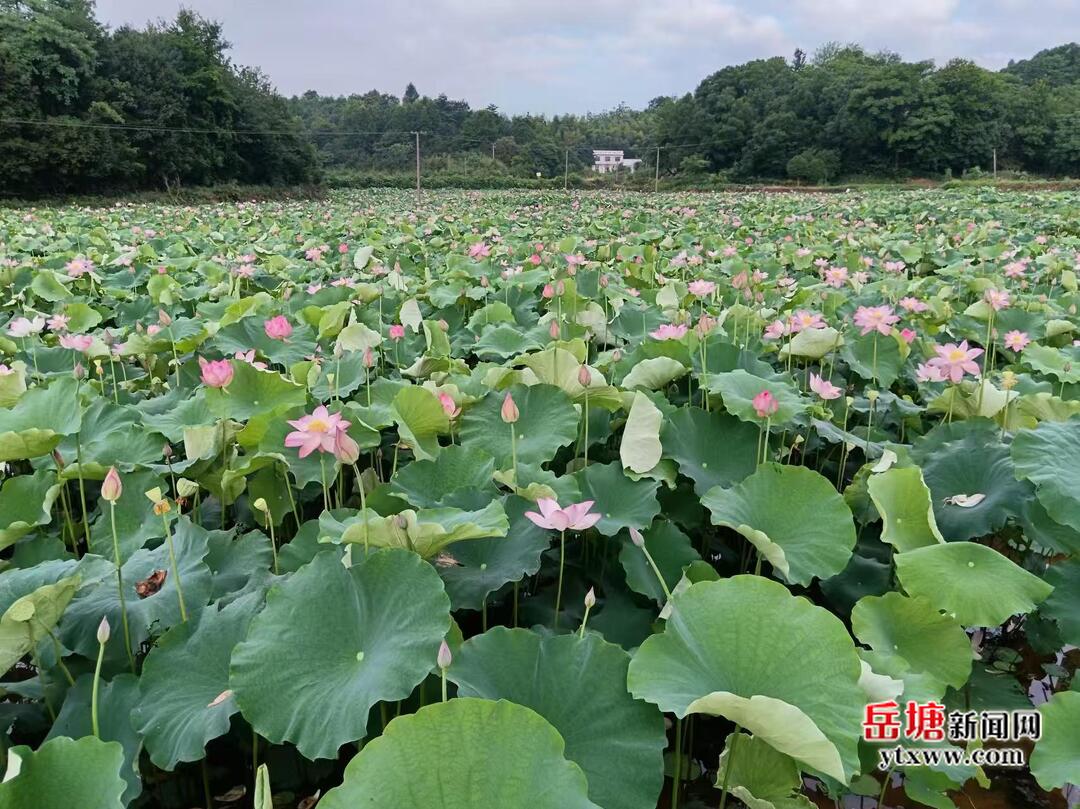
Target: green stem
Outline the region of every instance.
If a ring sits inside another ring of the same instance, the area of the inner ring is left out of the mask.
[[[879,794],[877,805],[878,809],[883,809],[885,805],[884,802],[887,791],[890,785],[894,764],[890,764],[889,768],[887,769],[883,780],[882,787]]]
[[[583,466],[587,468],[588,462],[589,440],[589,402],[588,391],[586,388],[584,402],[584,430],[583,453]]]
[[[172,576],[174,578],[177,591],[178,601],[182,623],[187,623],[187,613],[183,595],[181,579],[176,562],[173,540],[166,515],[163,512],[162,517]]]
[[[352,464],[359,489],[361,502],[361,511],[363,523],[365,558],[369,552],[369,530],[368,517],[366,513],[366,496],[362,476],[356,464]]]
[[[319,456],[320,464],[321,479],[324,507],[324,511],[330,511],[331,509],[327,485],[325,466],[325,460],[321,451]]]
[[[272,516],[268,510],[265,516],[268,530],[270,535],[273,561],[273,571],[276,576],[279,572],[278,557],[276,546],[276,540]]]
[[[116,577],[119,601],[121,607],[123,634],[126,652],[132,673],[136,673],[136,667],[131,648],[129,622],[123,588],[122,573],[122,562],[115,516],[115,503],[110,501],[110,518],[113,542],[114,560],[116,568]]]
[[[511,435],[512,463],[511,478],[513,482],[514,488],[516,491],[517,485],[516,473],[517,467],[516,434],[515,424],[511,423],[510,425]]]
[[[679,795],[681,783],[682,755],[682,720],[676,716],[675,725],[675,735],[673,755],[672,789],[670,805],[673,809],[677,809],[679,802]]]
[[[668,601],[670,601],[672,594],[663,576],[646,546],[642,543],[641,549],[645,556],[659,583]]]
[[[446,669],[440,669],[441,683],[441,698],[442,702],[446,703],[448,699],[447,692],[447,686]]]
[[[553,625],[553,629],[558,630],[564,574],[565,544],[565,530],[560,532],[559,572]]]
[[[719,809],[725,809],[727,803],[729,783],[741,728],[738,724],[736,724],[726,764],[722,785],[722,794]]]
[[[84,480],[82,473],[80,432],[75,432],[76,450],[76,457],[78,476],[78,485],[80,497],[81,516],[87,550],[90,546],[90,534],[87,511]]]
[[[99,644],[99,648],[93,678],[91,700],[91,718],[93,735],[100,740],[101,738],[99,726],[98,699],[100,679],[104,655],[105,644]]]

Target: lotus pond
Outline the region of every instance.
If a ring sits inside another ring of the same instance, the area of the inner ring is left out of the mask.
[[[1080,427],[1080,195],[982,191],[819,195],[442,194],[347,193],[316,201],[179,206],[128,205],[0,210],[0,746],[6,765],[0,807],[385,807],[389,809],[651,809],[655,807],[1066,806],[1080,775]],[[1006,711],[1038,726],[1020,739],[954,732],[953,719]],[[881,751],[895,747],[959,753],[954,761],[879,766]],[[868,733],[868,705],[898,712],[897,737]],[[979,765],[974,754],[1008,745],[1022,751],[1022,766]]]

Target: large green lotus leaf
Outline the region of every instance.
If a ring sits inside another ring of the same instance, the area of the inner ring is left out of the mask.
[[[307,391],[303,386],[289,380],[273,370],[259,370],[249,363],[235,360],[231,362],[234,372],[234,378],[227,388],[211,388],[204,391],[211,412],[244,422],[256,414],[271,413],[280,413],[286,410],[304,405],[307,399]]]
[[[181,762],[197,761],[203,757],[207,742],[228,732],[232,715],[239,709],[229,687],[229,664],[233,649],[246,635],[252,618],[261,606],[262,598],[258,593],[251,593],[221,609],[207,608],[194,618],[167,631],[157,642],[144,662],[139,685],[140,701],[131,713],[130,722],[142,736],[151,759],[156,766],[171,771]]]
[[[13,408],[0,410],[0,433],[34,430],[47,431],[63,436],[75,434],[80,429],[82,409],[78,394],[80,384],[70,374],[53,380],[47,387],[34,387],[25,392]]]
[[[439,453],[438,435],[449,431],[448,417],[435,394],[424,388],[416,386],[407,386],[400,389],[393,402],[395,417],[401,441],[409,446],[418,459],[434,459]]]
[[[645,529],[659,513],[660,506],[655,494],[659,485],[656,481],[644,478],[634,481],[627,477],[617,461],[606,464],[592,464],[573,475],[578,482],[582,500],[595,500],[592,511],[602,514],[596,525],[597,531],[606,536],[613,536],[625,528]]]
[[[852,630],[858,639],[885,658],[898,657],[913,671],[925,673],[954,688],[960,688],[970,676],[973,656],[970,642],[960,622],[936,610],[926,599],[909,597],[897,592],[890,592],[882,596],[866,596],[856,604],[851,615]]]
[[[117,406],[107,399],[95,399],[83,414],[79,438],[82,444],[77,444],[74,436],[69,436],[62,441],[58,449],[68,464],[61,473],[61,479],[76,480],[80,471],[84,479],[102,480],[113,465],[122,473],[131,472],[136,466],[148,466],[162,461],[165,438],[143,425],[141,415],[135,408]],[[77,451],[81,451],[81,463],[76,463]]]
[[[912,456],[921,466],[925,482],[931,491],[936,521],[942,535],[949,540],[962,540],[986,535],[999,529],[1011,518],[1019,518],[1022,513],[1022,504],[1030,495],[1030,488],[1016,478],[1009,450],[999,441],[999,429],[988,420],[957,425],[953,431],[939,429],[916,444]],[[977,503],[961,505],[954,497],[984,495]]]
[[[131,715],[139,700],[139,679],[131,674],[125,673],[100,684],[98,697],[99,727],[102,742],[118,742],[124,749],[124,761],[119,773],[127,784],[122,800],[126,805],[142,793],[142,782],[138,767],[138,762],[143,743],[138,732],[132,726]],[[80,738],[93,735],[91,703],[93,676],[85,673],[68,692],[56,720],[49,732],[48,739],[60,737]]]
[[[492,480],[494,472],[494,461],[483,449],[453,445],[442,449],[437,460],[419,460],[406,465],[395,474],[391,482],[391,492],[405,498],[414,506],[421,508],[432,507],[449,495],[464,489],[472,491],[487,491],[492,497],[498,494]]]
[[[0,462],[35,458],[49,453],[62,441],[62,436],[48,429],[43,430],[34,428],[30,428],[17,431],[0,431]]]
[[[212,343],[226,356],[232,356],[238,351],[246,352],[254,348],[259,356],[265,357],[274,363],[288,368],[314,354],[316,345],[313,330],[305,323],[292,319],[293,332],[287,340],[277,340],[265,335],[264,318],[256,316],[242,318],[239,322],[223,327],[216,335]]]
[[[870,380],[876,376],[877,384],[884,389],[891,387],[903,366],[906,347],[901,348],[901,338],[881,335],[876,332],[863,336],[856,336],[844,345],[840,354],[853,371],[864,379]]]
[[[207,402],[204,388],[190,394],[181,389],[174,389],[169,394],[142,402],[135,406],[143,413],[143,423],[149,428],[167,437],[169,441],[179,444],[183,441],[185,429],[213,425],[220,420],[211,410]]]
[[[1025,348],[1022,354],[1023,363],[1040,373],[1052,377],[1059,382],[1070,383],[1080,382],[1080,352],[1074,347],[1061,350],[1048,346],[1032,343]]]
[[[8,364],[8,372],[0,375],[0,407],[9,408],[15,405],[19,398],[26,389],[26,364],[18,360]]]
[[[0,620],[0,672],[6,672],[21,658],[32,650],[51,633],[74,597],[79,581],[78,576],[70,576],[52,584],[41,585],[29,593],[15,600],[4,612]]]
[[[560,447],[568,445],[578,436],[579,414],[564,392],[552,385],[513,386],[509,391],[519,411],[519,419],[515,425],[518,464],[523,465],[538,465],[551,460]],[[460,439],[463,446],[482,449],[492,456],[498,470],[509,470],[512,464],[511,451],[511,426],[502,422],[500,414],[505,392],[491,392],[480,402],[466,410],[461,419]]]
[[[1035,485],[1038,499],[1052,519],[1080,531],[1080,417],[1063,422],[1043,422],[1035,430],[1021,430],[1012,441],[1012,454],[1016,474],[1025,478]]]
[[[644,393],[636,392],[633,398],[620,445],[620,457],[623,467],[639,474],[645,473],[652,469],[660,460],[662,452],[660,433],[663,422],[663,414]]]
[[[944,542],[936,522],[930,492],[918,467],[893,467],[882,473],[871,475],[867,483],[869,495],[882,519],[883,524],[881,540],[892,545],[900,552]]]
[[[495,357],[499,359],[506,359],[523,354],[528,351],[541,348],[540,342],[517,326],[504,323],[486,326],[472,348],[473,353],[482,358],[489,357]]]
[[[154,504],[145,495],[146,491],[157,488],[167,491],[166,480],[153,472],[145,470],[122,475],[123,490],[114,507],[118,542],[122,559],[125,559],[150,541],[164,536],[164,529],[161,517],[153,513]],[[91,525],[89,552],[112,560],[114,554],[110,507],[108,503],[102,502],[96,519]]]
[[[566,757],[581,767],[588,780],[589,798],[607,809],[654,809],[663,781],[663,751],[666,741],[662,716],[653,707],[634,699],[626,690],[626,676],[630,658],[622,649],[603,640],[598,634],[541,635],[529,630],[498,627],[466,641],[456,653],[447,676],[458,685],[458,696],[503,699],[533,709],[564,737]]]
[[[1039,708],[1042,719],[1042,737],[1036,743],[1029,762],[1031,772],[1042,787],[1048,790],[1060,788],[1069,783],[1075,784],[1080,782],[1080,756],[1076,755],[1080,747],[1080,691],[1060,691]]]
[[[946,612],[965,626],[996,627],[1015,614],[1029,612],[1049,595],[1053,588],[1041,579],[1024,570],[993,549],[974,542],[956,542],[934,545],[898,554],[894,558],[899,580],[909,595],[923,597],[935,607]]]
[[[52,508],[60,492],[60,485],[53,470],[42,468],[30,475],[20,475],[8,478],[0,489],[0,550],[14,544],[18,539],[32,531],[36,526],[48,524],[52,519]]]
[[[695,490],[700,497],[714,486],[731,486],[753,473],[756,469],[760,438],[760,428],[722,412],[708,412],[696,407],[676,409],[665,421],[661,434],[664,457],[673,459],[679,464],[679,472],[693,480]]]
[[[742,369],[738,369],[709,376],[709,393],[718,393],[722,398],[727,411],[742,420],[757,425],[762,424],[764,420],[758,417],[752,403],[754,397],[764,391],[770,392],[776,400],[778,407],[777,411],[770,416],[770,423],[774,426],[788,426],[808,408],[808,400],[801,396],[790,382],[777,379],[766,379],[755,376]]]
[[[806,467],[768,463],[762,465],[754,474],[730,489],[716,487],[707,492],[701,503],[711,511],[713,524],[727,526],[746,537],[766,560],[790,582],[806,585],[814,578],[826,579],[843,571],[855,545],[856,533],[852,514],[843,498],[826,478]]]
[[[36,752],[25,746],[16,746],[9,751],[8,778],[0,786],[0,805],[7,809],[48,809],[77,806],[81,809],[122,809],[126,785],[120,774],[124,759],[124,751],[119,743],[101,741],[91,735],[75,740],[65,736],[47,740]]]
[[[791,594],[784,585],[759,576],[740,575],[725,580],[698,582],[672,599],[673,609],[663,632],[645,639],[630,665],[627,684],[632,694],[680,717],[695,713],[725,716],[775,748],[811,768],[846,782],[859,767],[858,746],[864,693],[859,685],[862,668],[854,644],[842,622],[829,612]]]
[[[803,329],[795,334],[788,343],[779,350],[779,357],[786,360],[789,354],[793,356],[819,360],[827,354],[844,345],[844,338],[837,330],[831,327]]]
[[[777,751],[760,738],[742,733],[728,735],[724,751],[720,757],[716,786],[723,788],[725,781],[732,796],[743,802],[748,809],[813,809],[813,804],[804,796],[798,794],[802,786],[802,778],[798,764],[789,756]]]
[[[347,526],[341,535],[341,541],[374,547],[408,549],[428,559],[440,552],[449,544],[466,540],[505,536],[509,528],[508,518],[500,501],[494,499],[480,510],[471,511],[450,507],[417,510],[408,509],[384,518],[369,509],[348,520]]]
[[[669,590],[673,591],[683,577],[683,571],[686,566],[701,559],[698,553],[692,546],[690,538],[671,522],[661,519],[653,523],[643,534],[645,545],[664,578]],[[647,596],[662,605],[668,599],[644,553],[630,541],[625,541],[619,553],[619,560],[626,574],[627,585],[634,591]]]
[[[167,546],[164,542],[154,549],[140,549],[124,560],[121,570],[133,652],[153,633],[158,634],[181,622],[179,600]],[[123,648],[122,616],[116,582],[115,567],[110,560],[100,566],[96,580],[83,576],[83,585],[67,611],[61,624],[61,638],[68,647],[91,659],[97,655],[96,629],[103,616],[109,620],[112,631],[107,647],[107,658],[115,660],[127,660]],[[195,528],[185,515],[173,523],[175,559],[180,576],[186,610],[189,617],[198,612],[208,601],[213,585],[210,570],[203,561],[208,551],[205,532]],[[158,590],[142,598],[135,587],[157,571],[165,571],[165,581]]]
[[[622,379],[622,387],[628,390],[643,388],[649,390],[658,390],[664,388],[672,382],[688,373],[688,368],[676,359],[664,356],[645,358],[635,364]]]
[[[421,708],[417,713],[394,719],[382,735],[365,746],[347,765],[342,785],[328,792],[319,803],[320,809],[354,809],[359,806],[386,809],[601,809],[588,798],[586,777],[578,765],[564,758],[564,742],[556,729],[530,708],[504,701],[462,698]]]
[[[523,357],[515,363],[530,368],[539,382],[559,387],[575,402],[583,402],[587,394],[590,406],[601,407],[611,410],[620,408],[622,403],[618,390],[607,384],[602,374],[593,368],[588,368],[590,383],[588,388],[584,387],[578,379],[583,364],[574,353],[564,348],[555,347]]]
[[[334,554],[318,554],[310,563],[268,592],[265,609],[252,620],[247,637],[232,652],[230,684],[242,713],[258,733],[274,743],[291,742],[308,759],[335,758],[341,745],[365,737],[369,711],[377,702],[405,699],[431,671],[439,646],[450,626],[450,603],[436,571],[415,554],[399,549],[384,549],[361,558],[357,565],[347,569]]]
[[[80,563],[73,559],[54,559],[40,562],[28,568],[9,568],[0,573],[0,616],[17,600],[31,593],[39,587],[49,584],[55,584],[63,578],[74,575],[95,561],[103,562],[95,557],[87,557],[91,562]]]
[[[1080,646],[1080,559],[1073,558],[1064,562],[1052,565],[1046,572],[1045,581],[1055,589],[1044,603],[1040,610],[1041,614],[1053,619],[1056,623],[1062,639],[1067,643]]]
[[[480,609],[488,595],[509,582],[520,581],[526,576],[535,574],[541,567],[541,555],[550,545],[552,533],[537,526],[523,516],[526,510],[535,510],[535,504],[516,496],[511,495],[503,500],[509,526],[505,537],[474,539],[450,544],[442,550],[448,558],[436,564],[438,571],[443,580],[454,609]]]

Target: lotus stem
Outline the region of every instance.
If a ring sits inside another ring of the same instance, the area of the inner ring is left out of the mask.
[[[679,795],[681,783],[682,755],[682,720],[676,716],[675,723],[675,736],[673,754],[672,788],[670,805],[672,809],[677,809],[679,802]]]
[[[515,491],[517,487],[517,480],[516,476],[517,466],[516,435],[516,429],[514,423],[510,423],[511,437],[512,463],[512,468],[511,473]]]
[[[736,723],[731,743],[722,783],[722,794],[719,809],[725,809],[727,801],[730,777],[738,743],[739,736],[742,728]]]
[[[92,683],[91,702],[91,716],[92,730],[93,734],[97,739],[101,740],[99,721],[99,712],[98,708],[99,700],[99,688],[105,648],[105,642],[99,641],[99,646]]]
[[[553,629],[557,630],[558,628],[562,594],[564,574],[565,548],[565,529],[560,534],[559,572],[553,624]]]
[[[109,501],[112,536],[118,595],[121,609],[123,636],[127,656],[132,673],[136,673],[136,667],[131,648],[129,622],[123,588],[122,573],[122,563],[115,514],[115,502]]]
[[[183,623],[187,623],[187,612],[182,590],[182,584],[180,575],[176,560],[173,539],[169,526],[167,516],[167,512],[163,510],[161,514],[165,535],[171,570],[175,582],[181,619]]]
[[[85,485],[82,472],[81,453],[81,447],[80,432],[75,432],[76,450],[76,455],[78,486],[80,495],[81,517],[87,549],[90,547],[90,531],[88,521],[85,491]]]
[[[643,542],[640,547],[657,579],[667,600],[670,601],[672,595],[670,590],[654,559]]]
[[[322,489],[324,508],[325,511],[330,511],[331,509],[327,485],[325,465],[325,460],[323,454],[320,452],[319,458],[320,462],[320,468]]]

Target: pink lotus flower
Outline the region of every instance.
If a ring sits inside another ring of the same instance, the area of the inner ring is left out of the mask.
[[[359,448],[355,441],[348,436],[346,431],[352,422],[343,419],[339,413],[330,414],[325,406],[320,405],[312,413],[287,422],[296,429],[285,436],[284,445],[291,448],[299,448],[299,457],[303,459],[315,451],[334,454],[340,461],[358,456]]]
[[[540,512],[525,512],[525,516],[536,525],[543,528],[562,532],[568,530],[584,531],[597,523],[601,517],[601,513],[589,512],[595,501],[589,500],[570,505],[562,509],[554,498],[540,498],[537,502]]]
[[[500,411],[501,418],[505,423],[512,424],[517,422],[520,415],[519,410],[510,393],[506,392]]]
[[[899,302],[900,307],[906,311],[912,313],[920,313],[926,311],[930,308],[928,304],[916,298],[910,296],[901,299]]]
[[[664,324],[654,331],[650,332],[650,336],[658,340],[677,340],[682,338],[688,331],[688,327],[684,324],[672,325],[674,324]]]
[[[456,418],[461,412],[454,399],[447,392],[439,392],[438,398],[444,412],[450,419]]]
[[[74,278],[78,278],[89,272],[92,272],[94,268],[93,262],[88,259],[78,257],[68,262],[65,266],[68,276]]]
[[[85,352],[92,346],[93,338],[89,335],[82,334],[80,335],[61,335],[59,339],[61,346],[65,348],[81,352]]]
[[[267,363],[255,360],[255,352],[253,349],[246,352],[239,351],[235,352],[234,357],[236,359],[245,362],[259,370],[267,370]]]
[[[914,330],[909,328],[905,328],[900,331],[900,336],[906,343],[911,344],[916,338],[917,334]]]
[[[538,266],[542,261],[541,256],[535,253],[530,256],[528,260],[530,264],[534,266]]]
[[[835,288],[840,288],[847,282],[849,273],[847,269],[843,267],[829,267],[824,274],[824,280],[826,284]]]
[[[994,311],[999,311],[1008,307],[1010,303],[1010,296],[1008,292],[1004,290],[988,289],[984,294],[984,298]]]
[[[225,388],[231,383],[234,373],[232,363],[228,360],[208,361],[200,356],[199,363],[201,370],[201,380],[206,386],[216,388]]]
[[[315,262],[319,261],[322,258],[323,252],[318,246],[313,248],[310,248],[305,251],[305,256],[307,260]]]
[[[584,256],[580,254],[568,254],[564,256],[566,261],[569,266],[582,265],[587,261]]]
[[[472,245],[471,245],[468,251],[468,256],[471,258],[485,258],[491,255],[491,246],[484,242],[478,242]]]
[[[789,317],[790,333],[798,333],[805,329],[820,329],[826,326],[821,314],[804,310],[797,310],[794,314]]]
[[[860,334],[864,336],[875,331],[885,335],[891,334],[893,324],[899,321],[900,317],[893,313],[892,307],[885,305],[871,307],[860,306],[854,316],[854,324],[862,329]]]
[[[1004,336],[1004,343],[1005,347],[1016,352],[1021,352],[1031,341],[1027,334],[1018,330],[1013,330],[1008,332]]]
[[[767,390],[763,390],[752,399],[752,405],[758,418],[766,419],[777,412],[779,408],[779,403],[771,392]]]
[[[768,340],[773,340],[780,339],[786,332],[785,324],[780,320],[775,320],[766,327],[763,334],[763,339]]]
[[[922,363],[917,366],[916,379],[920,382],[940,382],[945,381],[945,377],[937,367]]]
[[[405,327],[401,324],[394,324],[389,327],[389,335],[390,339],[396,342],[404,338],[405,336]]]
[[[287,318],[283,315],[279,315],[264,321],[264,331],[269,338],[282,341],[286,340],[291,336],[293,329]]]
[[[978,364],[973,361],[984,352],[981,348],[970,348],[965,340],[958,345],[954,343],[935,346],[936,356],[930,359],[926,365],[936,368],[943,377],[955,383],[960,382],[966,372],[977,376],[980,371]]]
[[[707,280],[699,279],[689,283],[688,288],[690,293],[696,297],[701,298],[707,297],[713,294],[716,288],[716,283]]]
[[[810,386],[811,390],[824,400],[830,400],[838,398],[842,393],[841,389],[836,386],[829,381],[816,374],[810,373]]]
[[[543,288],[541,294],[544,299],[550,299],[554,297],[555,293],[555,289],[553,285],[549,283],[546,283]]]
[[[231,271],[240,278],[251,278],[254,274],[254,266],[247,264],[236,267]]]
[[[31,320],[25,317],[19,317],[12,320],[8,323],[7,334],[12,337],[19,338],[24,338],[34,334],[38,334],[44,329],[45,323],[45,318],[38,316]]]

